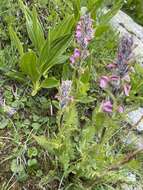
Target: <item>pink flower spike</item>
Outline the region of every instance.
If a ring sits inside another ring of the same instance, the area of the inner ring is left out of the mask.
[[[112,69],[117,67],[117,65],[112,63],[110,64],[108,64],[107,67],[108,69]]]
[[[123,106],[119,106],[117,110],[119,113],[123,113],[124,111],[124,107]]]
[[[73,65],[75,63],[75,59],[73,55],[70,57],[70,61]]]
[[[131,85],[127,84],[124,84],[123,89],[124,87],[124,92],[126,96],[130,96],[129,95],[131,89]]]
[[[104,89],[105,88],[106,88],[110,79],[108,79],[110,78],[106,76],[102,76],[100,79],[100,87]]]
[[[119,79],[119,77],[115,75],[111,75],[113,76],[110,76],[110,80],[114,81],[118,81]]]
[[[103,112],[111,113],[113,108],[113,106],[111,102],[112,101],[107,101],[102,103],[102,108]]]

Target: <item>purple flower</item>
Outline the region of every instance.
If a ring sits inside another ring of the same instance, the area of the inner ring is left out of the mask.
[[[88,45],[90,41],[94,38],[93,20],[91,19],[90,14],[86,13],[85,15],[80,18],[80,20],[77,25],[75,34],[76,40],[79,45],[82,49],[85,49]]]
[[[113,81],[117,81],[121,79],[116,75],[112,75],[111,77],[110,75],[110,80]]]
[[[113,107],[113,106],[111,102],[112,101],[106,101],[102,102],[102,105],[101,105],[103,112],[111,113],[113,110],[112,111]]]
[[[109,64],[107,66],[108,69],[112,69],[117,67],[117,65],[113,63]]]
[[[116,63],[118,68],[118,72],[121,77],[122,77],[128,73],[128,64],[127,64],[131,57],[132,53],[133,44],[133,40],[132,37],[124,36],[123,37],[121,40],[120,45],[118,50],[118,54]]]
[[[72,81],[68,80],[64,81],[62,81],[62,83],[59,89],[59,95],[57,96],[60,102],[60,107],[63,108],[67,106],[68,104],[72,99],[72,97],[70,96],[72,84]]]
[[[70,57],[70,61],[73,65],[75,63],[75,59],[73,55]]]
[[[76,60],[80,58],[81,54],[80,50],[77,48],[76,47],[73,54],[70,58],[71,65],[72,63],[73,65],[76,61]]]
[[[100,79],[100,87],[104,89],[105,88],[106,88],[110,79],[108,79],[110,78],[106,76],[102,76]]]
[[[131,85],[126,83],[125,85],[124,83],[123,89],[124,87],[124,92],[126,96],[130,96],[129,95],[131,89]]]
[[[81,54],[80,50],[76,48],[75,48],[74,52],[74,56],[73,54],[74,58],[79,58]]]
[[[81,30],[77,30],[76,33],[76,35],[75,35],[77,39],[81,38],[82,36]]]

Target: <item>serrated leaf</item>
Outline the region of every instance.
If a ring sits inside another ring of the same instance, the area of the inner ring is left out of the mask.
[[[42,136],[33,136],[35,140],[36,140],[38,144],[48,151],[52,153],[56,153],[54,151],[54,149],[58,149],[60,146],[61,145],[57,142],[52,140],[53,139],[48,140],[46,137]]]

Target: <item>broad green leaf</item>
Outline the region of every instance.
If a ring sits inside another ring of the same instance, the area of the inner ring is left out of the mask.
[[[37,156],[38,152],[37,148],[35,147],[30,147],[28,150],[28,157],[31,158]]]
[[[29,167],[33,167],[37,165],[38,163],[36,159],[29,159],[27,164],[28,164]]]
[[[19,52],[20,56],[23,56],[23,48],[22,44],[19,39],[16,33],[10,25],[9,28],[9,32],[11,40],[15,43],[15,45]]]
[[[71,34],[72,33],[72,29],[74,25],[74,17],[71,15],[66,16],[56,27],[55,27],[50,30],[50,39],[52,43],[54,40],[55,40],[68,34]]]
[[[32,51],[29,52],[24,54],[25,55],[21,58],[20,67],[23,73],[28,75],[31,79],[33,83],[36,83],[39,79],[39,73],[37,67],[37,58],[36,54]]]
[[[60,63],[64,61],[66,57],[63,57],[62,55],[69,46],[71,42],[72,38],[71,35],[67,35],[65,36],[60,38],[54,41],[51,45],[49,53],[46,58],[46,56],[47,55],[43,55],[45,58],[45,60],[43,60],[42,56],[42,53],[39,60],[41,67],[41,73],[46,73],[49,69],[55,65]],[[43,64],[41,61],[42,58]]]
[[[26,18],[26,22],[27,30],[29,37],[33,44],[37,49],[40,52],[45,41],[44,37],[44,33],[42,27],[42,26],[38,18],[38,17],[35,7],[31,12],[27,6],[25,6],[21,0],[19,0],[20,6],[23,11]]]
[[[52,77],[51,78],[47,78],[41,83],[41,87],[44,88],[50,88],[57,87],[59,84],[59,82],[56,78]]]
[[[7,127],[9,122],[9,120],[7,119],[3,119],[2,121],[1,119],[0,125],[0,129],[3,129]]]
[[[91,12],[92,17],[95,19],[96,19],[98,11],[98,8],[99,9],[101,9],[103,6],[105,2],[104,0],[98,0],[90,1],[92,0],[87,0],[87,3],[89,4],[87,4],[89,12]],[[102,11],[100,10],[99,11]]]
[[[50,46],[53,46],[54,42],[57,42],[60,38],[62,41],[62,37],[64,40],[65,36],[69,35],[69,39],[70,37],[71,31],[73,27],[74,21],[73,16],[67,16],[64,20],[59,23],[55,28],[49,30],[47,39],[46,40],[42,48],[42,50],[40,56],[40,63],[39,63],[40,65],[46,62],[46,61],[53,50],[51,50],[52,47]]]
[[[27,83],[26,79],[25,81],[25,76],[22,72],[18,72],[18,71],[13,70],[8,72],[7,71],[6,76],[7,76],[14,80],[16,80],[23,83]]]
[[[78,96],[76,99],[76,101],[84,104],[90,103],[95,101],[97,99],[90,96]]]
[[[51,63],[50,61],[48,65],[44,65],[47,67],[45,67],[44,76],[46,74],[48,70],[54,66],[54,65],[61,64],[65,63],[66,61],[69,57],[65,55],[62,55],[58,57],[55,57],[55,59],[51,60]]]

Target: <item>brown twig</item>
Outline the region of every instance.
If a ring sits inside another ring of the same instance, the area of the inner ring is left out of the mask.
[[[136,157],[137,154],[143,151],[143,148],[136,150],[135,151],[130,153],[121,161],[115,165],[112,165],[112,166],[108,168],[108,172],[109,171],[119,170],[121,166],[126,164],[132,160],[132,159]]]
[[[131,127],[134,129],[136,129],[139,124],[143,119],[143,114],[140,119]]]

